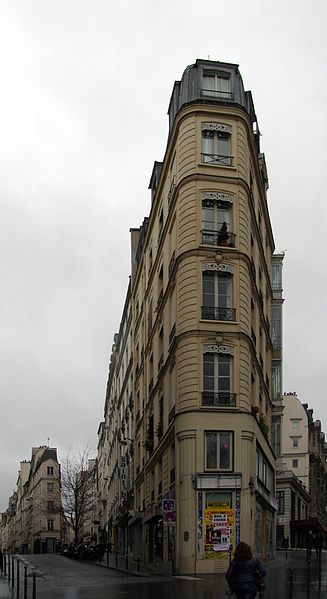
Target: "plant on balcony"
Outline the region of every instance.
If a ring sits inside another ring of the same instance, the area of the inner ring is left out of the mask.
[[[260,412],[259,417],[259,425],[265,437],[268,438],[269,432],[269,426],[267,422],[266,417],[262,412]]]

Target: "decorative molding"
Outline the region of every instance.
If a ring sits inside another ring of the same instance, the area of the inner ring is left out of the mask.
[[[232,265],[220,263],[210,263],[206,262],[202,264],[202,270],[205,271],[215,271],[228,272],[232,274],[234,273],[234,266]]]
[[[232,127],[228,125],[221,123],[210,123],[206,122],[208,123],[202,123],[202,131],[204,130],[208,130],[221,131],[226,132],[230,134],[232,133]]]
[[[233,203],[233,197],[231,194],[227,194],[220,192],[203,192],[202,195],[202,199],[205,200],[213,200],[225,202]]]
[[[226,354],[234,356],[234,349],[233,347],[224,345],[207,344],[203,346],[203,353],[209,353]]]

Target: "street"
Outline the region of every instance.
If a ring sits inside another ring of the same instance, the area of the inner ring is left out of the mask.
[[[49,554],[45,555],[29,555],[23,557],[36,567],[37,571],[37,599],[165,599],[225,599],[226,584],[223,575],[211,575],[194,577],[190,576],[137,576],[95,564],[70,559],[58,555]],[[299,551],[289,551],[286,558],[285,552],[279,552],[276,559],[266,563],[268,573],[266,578],[267,588],[264,595],[264,599],[314,599],[326,597],[327,587],[327,555],[323,552],[321,572],[322,571],[320,590],[318,582],[318,562],[314,554],[310,564],[310,594],[307,589],[308,566],[305,551]],[[290,573],[292,569],[293,586],[290,585]]]

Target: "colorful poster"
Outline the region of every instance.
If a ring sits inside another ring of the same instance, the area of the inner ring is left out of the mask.
[[[204,510],[204,558],[216,559],[221,557],[221,552],[228,552],[231,544],[234,546],[234,509],[223,507],[211,507]]]

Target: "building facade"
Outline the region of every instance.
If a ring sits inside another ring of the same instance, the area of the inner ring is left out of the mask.
[[[172,561],[177,572],[196,573],[223,571],[229,558],[229,550],[242,538],[253,546],[257,554],[267,557],[273,555],[276,505],[274,465],[276,460],[271,447],[272,395],[272,346],[270,327],[272,305],[271,262],[274,246],[267,202],[268,179],[264,156],[260,151],[258,126],[251,94],[245,91],[237,65],[199,60],[186,69],[181,80],[175,83],[169,107],[169,137],[163,162],[155,162],[150,182],[151,212],[140,228],[131,230],[132,262],[131,289],[134,375],[133,398],[135,431],[134,474],[134,513],[129,525],[139,527],[142,540],[142,556],[148,563],[167,564]]]
[[[9,500],[8,508],[2,516],[1,529],[1,541],[2,551],[10,553],[40,553],[55,552],[61,540],[62,531],[61,526],[60,470],[60,466],[58,462],[56,449],[45,446],[32,448],[32,460],[21,462],[17,482],[17,490]]]
[[[140,549],[136,530],[133,540],[131,536],[133,530],[129,527],[128,522],[133,512],[133,461],[134,451],[133,440],[134,436],[133,417],[133,394],[132,333],[131,292],[129,284],[119,330],[115,336],[111,354],[104,410],[104,420],[100,424],[98,431],[98,481],[97,485],[98,527],[98,541],[108,545],[111,551],[126,554]]]

